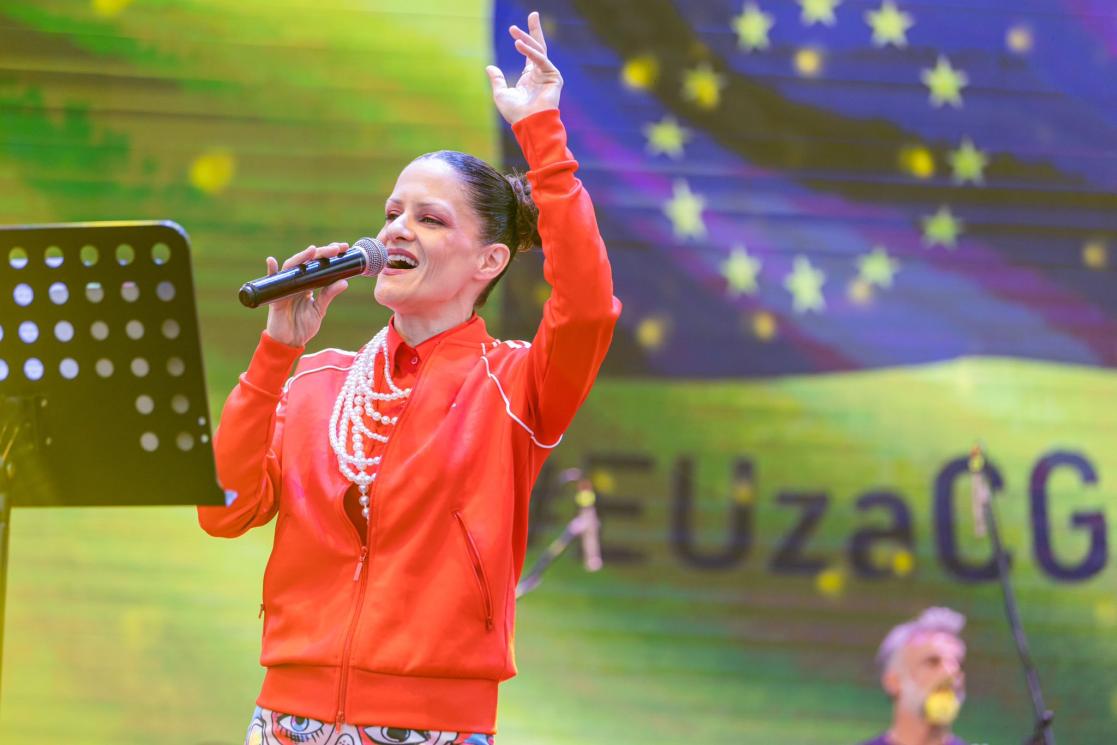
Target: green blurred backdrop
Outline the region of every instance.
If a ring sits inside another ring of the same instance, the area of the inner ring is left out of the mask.
[[[1115,538],[1114,490],[1117,379],[1111,372],[1020,361],[967,359],[922,367],[774,381],[702,383],[601,380],[553,463],[590,467],[606,509],[603,541],[614,559],[600,574],[584,574],[575,556],[563,558],[519,608],[518,677],[503,687],[499,742],[550,745],[608,742],[850,743],[884,729],[890,708],[875,679],[871,656],[886,629],[930,604],[949,604],[970,616],[970,696],[957,730],[973,742],[1019,743],[1030,711],[994,584],[958,582],[937,554],[932,487],[942,467],[979,440],[988,445],[1006,482],[1000,501],[1024,617],[1063,743],[1117,742],[1117,574],[1109,564],[1084,581],[1057,582],[1035,561],[1028,479],[1041,457],[1062,450],[1084,455],[1101,476],[1088,487],[1069,469],[1056,470],[1048,488],[1055,551],[1067,564],[1082,560],[1091,539],[1070,523],[1075,511],[1098,512],[1109,520],[1102,537]],[[401,166],[418,153],[450,147],[494,159],[499,135],[483,68],[491,58],[489,7],[476,0],[218,2],[10,0],[0,7],[0,222],[6,224],[117,219],[174,219],[190,233],[213,416],[251,354],[264,314],[239,307],[234,292],[244,279],[262,274],[265,256],[289,254],[311,243],[354,239],[378,230],[383,200]],[[211,540],[197,528],[192,508],[16,510],[12,527],[0,740],[13,743],[235,743],[242,737],[260,684],[258,598],[271,527],[233,541]],[[336,304],[315,346],[356,348],[387,320],[365,284],[356,284]],[[859,496],[879,489],[896,493],[913,517],[912,541],[878,540],[866,558],[881,576],[869,580],[850,563],[857,532],[891,525],[888,512],[856,509]],[[803,550],[814,569],[792,573],[776,558],[801,516],[781,493],[824,495],[826,508]],[[569,495],[543,484],[533,554],[575,509]],[[987,542],[972,537],[964,479],[951,492],[961,559],[978,564],[988,556]],[[731,514],[746,515],[750,542],[735,554],[727,548]],[[679,506],[688,504],[694,524],[680,537]],[[499,297],[489,306],[490,329],[500,336]],[[695,556],[727,556],[721,568],[701,567]]]

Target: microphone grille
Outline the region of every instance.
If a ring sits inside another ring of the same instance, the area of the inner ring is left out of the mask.
[[[387,259],[387,252],[385,247],[381,242],[374,238],[366,237],[362,237],[353,244],[354,247],[359,249],[365,256],[365,268],[361,275],[366,276],[373,276],[378,274],[383,270],[386,265]]]

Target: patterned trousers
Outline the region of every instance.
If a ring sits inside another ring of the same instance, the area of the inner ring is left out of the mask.
[[[334,722],[326,722],[256,707],[246,735],[245,745],[495,745],[492,735],[415,730],[382,726],[344,724],[339,728]]]

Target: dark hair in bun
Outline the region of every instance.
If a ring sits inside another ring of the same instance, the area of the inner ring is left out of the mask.
[[[480,220],[480,239],[484,244],[502,243],[508,246],[513,255],[542,245],[537,224],[538,210],[531,196],[531,187],[524,174],[516,173],[504,175],[487,163],[471,155],[456,151],[441,150],[423,155],[416,159],[436,158],[450,165],[461,179],[466,189],[467,200]],[[481,307],[494,287],[510,266],[511,259],[504,269],[480,294],[475,303],[475,307]]]

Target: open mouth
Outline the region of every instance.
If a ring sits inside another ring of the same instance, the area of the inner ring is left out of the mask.
[[[387,268],[403,270],[415,269],[418,265],[418,260],[413,256],[405,252],[394,250],[390,250],[388,254]]]

